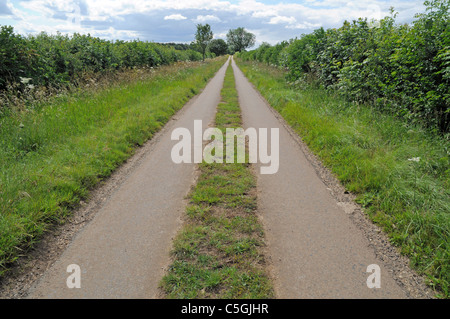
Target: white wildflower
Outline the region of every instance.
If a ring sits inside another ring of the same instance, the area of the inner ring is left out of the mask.
[[[408,159],[408,161],[419,162],[420,161],[420,157],[415,157]]]
[[[28,84],[30,80],[31,82],[32,78],[30,78],[20,77],[20,80],[22,84]]]

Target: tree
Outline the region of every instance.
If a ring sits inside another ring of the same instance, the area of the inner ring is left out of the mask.
[[[197,31],[195,36],[196,42],[200,49],[203,56],[203,60],[204,62],[207,47],[210,42],[213,38],[213,33],[209,24],[201,25],[202,24],[197,24]]]
[[[240,27],[236,29],[231,29],[227,34],[227,40],[228,44],[232,51],[236,52],[241,52],[247,48],[254,46],[255,42],[255,35],[251,33],[246,31],[244,28]]]
[[[209,48],[210,52],[214,53],[217,56],[224,55],[226,54],[228,50],[228,46],[226,42],[222,39],[213,39],[210,43]]]

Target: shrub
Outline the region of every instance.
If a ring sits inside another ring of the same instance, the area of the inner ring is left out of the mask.
[[[313,32],[272,47],[265,43],[257,49],[239,54],[245,60],[258,60],[288,68],[288,80],[294,82],[303,79],[305,74],[314,73],[322,85],[327,88],[337,90],[350,101],[358,103],[367,103],[386,112],[392,113],[413,123],[419,123],[433,130],[448,133],[450,129],[449,87],[450,75],[450,47],[449,2],[445,0],[425,1],[426,12],[417,14],[412,24],[399,25],[395,23],[396,13],[391,9],[391,15],[379,21],[369,21],[361,18],[351,22],[346,21],[339,29],[318,29]]]

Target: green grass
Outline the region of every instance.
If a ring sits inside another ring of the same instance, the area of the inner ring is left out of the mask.
[[[169,119],[178,110],[195,94],[201,90],[224,62],[224,57],[204,63],[178,63],[174,65],[162,67],[150,73],[144,73],[137,79],[122,81],[101,89],[66,95],[34,109],[12,112],[0,120],[0,276],[6,271],[13,261],[41,238],[42,234],[55,224],[62,223],[69,214],[99,181],[106,177],[132,154],[134,149],[152,137]]]
[[[265,262],[262,250],[264,246],[264,232],[256,214],[256,182],[247,159],[246,163],[203,163],[199,165],[201,173],[197,183],[189,195],[190,202],[186,210],[187,222],[174,241],[172,255],[173,261],[161,282],[161,287],[167,298],[254,298],[261,299],[274,297],[273,290],[265,269]],[[241,127],[240,111],[232,68],[228,66],[223,88],[221,92],[223,102],[219,104],[216,119],[216,127],[224,132],[227,127],[234,128]]]
[[[448,139],[432,134],[417,126],[413,126],[389,115],[382,114],[364,105],[350,104],[336,94],[303,82],[301,87],[295,87],[285,82],[285,71],[259,63],[238,61],[239,65],[245,74],[269,102],[302,138],[314,153],[320,157],[324,164],[332,170],[349,191],[358,195],[357,199],[373,221],[382,226],[389,236],[392,243],[401,248],[402,253],[409,257],[414,268],[426,277],[439,297],[449,298],[450,256],[450,179],[449,144]],[[407,159],[420,158],[418,163]]]

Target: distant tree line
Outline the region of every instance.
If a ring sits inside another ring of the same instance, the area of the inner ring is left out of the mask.
[[[209,24],[201,25],[203,24],[197,24],[196,40],[194,44],[200,48],[200,52],[204,55],[207,50],[212,53],[216,56],[228,54],[233,54],[236,52],[241,52],[250,47],[254,46],[255,42],[255,35],[247,31],[242,27],[234,29],[230,29],[227,35],[227,41],[220,39],[213,39],[213,33]]]
[[[234,29],[230,29],[227,35],[227,41],[220,39],[213,39],[213,33],[209,24],[201,25],[203,24],[197,24],[196,40],[190,43],[160,43],[161,45],[172,47],[177,50],[193,50],[203,52],[203,48],[206,48],[205,54],[211,53],[215,56],[219,56],[229,54],[233,54],[236,52],[241,52],[255,45],[255,35],[247,31],[242,27]]]

